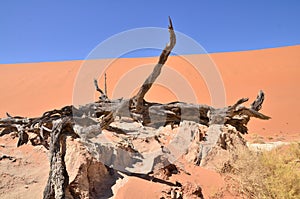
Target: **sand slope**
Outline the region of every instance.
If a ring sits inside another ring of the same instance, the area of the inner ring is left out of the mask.
[[[0,117],[4,117],[6,111],[13,115],[37,116],[50,109],[58,108],[73,103],[73,89],[77,79],[77,74],[84,62],[87,72],[80,80],[88,85],[83,96],[92,94],[95,98],[93,87],[93,77],[99,78],[100,86],[103,87],[103,76],[98,76],[93,70],[100,70],[99,68],[110,63],[106,70],[108,78],[108,94],[113,97],[130,96],[139,86],[150,72],[157,58],[124,58],[112,61],[113,60],[75,61],[51,62],[16,64],[0,64]],[[213,67],[213,62],[217,66],[224,83],[226,94],[226,99],[228,106],[242,97],[249,97],[251,102],[256,96],[257,92],[261,89],[265,91],[266,97],[262,112],[272,117],[269,121],[252,120],[249,126],[250,132],[259,134],[272,135],[294,136],[299,130],[297,123],[300,119],[300,109],[298,103],[300,99],[300,94],[298,89],[300,72],[300,45],[288,47],[240,52],[220,53],[208,55],[189,55],[187,59],[197,61],[199,65]],[[165,102],[176,100],[211,104],[211,99],[208,87],[205,82],[205,78],[199,74],[195,68],[183,58],[174,56],[169,59],[159,78],[158,83],[147,96],[147,100]],[[90,101],[89,97],[82,102]]]
[[[300,132],[297,123],[300,119],[300,110],[298,104],[300,97],[298,86],[300,73],[300,46],[296,46],[241,52],[219,53],[206,55],[171,56],[156,84],[146,96],[149,101],[167,102],[177,100],[196,103],[211,104],[217,102],[222,102],[222,93],[213,72],[218,68],[224,84],[227,106],[242,97],[249,97],[250,101],[247,105],[256,97],[257,92],[261,89],[265,91],[266,97],[262,112],[272,117],[270,121],[251,120],[249,125],[250,135],[257,134],[267,137],[280,138],[286,140],[299,140]],[[74,103],[78,104],[90,102],[96,99],[99,94],[94,91],[93,78],[98,78],[100,87],[104,87],[103,83],[104,79],[101,70],[105,65],[108,79],[108,95],[114,98],[131,96],[142,83],[151,71],[158,58],[126,58],[114,60],[109,59],[105,60],[75,61],[16,64],[0,64],[0,117],[4,117],[6,112],[12,114],[32,117],[41,115],[45,111]],[[42,192],[47,175],[48,163],[43,165],[43,173],[36,174],[36,169],[28,166],[28,162],[15,167],[11,166],[11,162],[3,162],[2,167],[4,172],[10,171],[21,175],[20,179],[25,177],[33,180],[29,182],[20,181],[21,187],[12,195],[10,189],[0,195],[5,197],[17,197],[21,194],[26,198],[32,198],[32,192],[27,192],[35,186],[39,186],[34,193],[38,198]],[[184,174],[172,176],[170,180],[174,182],[179,179],[197,183],[202,187],[205,198],[213,194],[224,185],[224,181],[220,175],[215,172],[186,164],[186,170],[194,175],[188,176]],[[146,181],[133,177],[129,177],[127,182],[117,191],[116,198],[155,198],[159,196],[163,185]],[[31,149],[28,144],[14,150],[15,142],[8,135],[0,138],[1,153],[10,154],[9,150],[19,153],[27,153]],[[29,160],[46,160],[45,152],[36,154],[28,153]],[[15,181],[7,177],[3,184],[13,188]],[[25,167],[29,171],[25,174],[21,172]]]

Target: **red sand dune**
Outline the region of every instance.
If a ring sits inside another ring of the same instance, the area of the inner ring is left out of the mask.
[[[298,86],[300,73],[300,45],[288,47],[241,52],[221,53],[206,55],[190,55],[182,57],[176,56],[170,57],[159,78],[155,85],[146,96],[148,101],[168,102],[176,100],[198,103],[222,105],[222,91],[218,85],[223,81],[226,95],[226,104],[230,105],[236,102],[240,97],[250,97],[248,105],[254,100],[259,90],[265,91],[266,99],[261,112],[272,117],[268,122],[256,119],[251,120],[249,127],[250,135],[257,134],[267,137],[279,138],[287,140],[299,140],[300,136],[297,123],[300,119],[300,110],[298,104],[300,97]],[[98,95],[95,91],[92,78],[98,78],[100,87],[103,88],[104,79],[100,69],[108,64],[107,71],[108,96],[113,98],[126,97],[133,95],[153,68],[153,64],[157,61],[157,57],[154,58],[127,58],[112,60],[71,61],[15,64],[0,64],[0,92],[0,117],[5,117],[5,112],[15,115],[28,116],[32,117],[41,115],[45,111],[69,105],[73,103],[80,104],[90,102],[96,99]],[[205,197],[215,193],[220,187],[224,186],[224,181],[220,175],[215,172],[198,167],[186,165],[186,170],[194,174],[189,177],[182,175],[172,176],[170,180],[174,182],[179,178],[199,184],[202,188]],[[118,190],[116,198],[154,198],[159,196],[162,185],[141,180],[130,176],[127,183]],[[217,81],[212,73],[218,69],[222,78],[221,82]],[[198,71],[196,65],[200,67]]]
[[[226,104],[230,105],[242,97],[250,97],[250,102],[254,100],[260,88],[266,93],[266,99],[261,112],[272,117],[268,122],[256,119],[251,120],[249,127],[250,133],[272,136],[281,136],[287,139],[294,139],[300,131],[297,123],[300,119],[300,110],[298,104],[300,100],[299,85],[300,67],[300,45],[296,46],[239,52],[219,53],[207,55],[191,55],[183,57],[174,56],[170,57],[159,78],[158,83],[147,95],[147,99],[151,101],[166,102],[177,100],[207,104],[211,104],[211,99],[208,87],[214,87],[211,82],[214,82],[213,76],[207,73],[215,69],[213,62],[219,71],[223,80],[226,93]],[[13,64],[0,64],[0,88],[1,92],[0,99],[0,117],[5,117],[5,111],[13,115],[32,116],[38,116],[48,110],[71,104],[73,100],[73,91],[76,83],[81,82],[77,90],[81,92],[79,97],[75,97],[76,103],[84,103],[94,100],[97,96],[94,90],[93,78],[99,78],[99,84],[103,89],[103,74],[97,74],[102,70],[98,69],[108,64],[106,71],[107,75],[108,93],[109,97],[128,97],[138,88],[152,69],[153,64],[157,61],[157,57],[152,58],[123,58],[115,60],[111,63],[112,60],[72,61]],[[198,73],[196,69],[188,61],[199,64],[202,75]],[[218,96],[218,90],[212,90],[211,96]],[[76,76],[81,67],[81,76]],[[211,81],[206,85],[205,78]],[[84,63],[84,67],[80,66]]]

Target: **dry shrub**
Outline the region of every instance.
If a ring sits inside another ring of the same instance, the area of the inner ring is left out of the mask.
[[[281,147],[268,152],[256,152],[243,149],[238,150],[232,157],[230,161],[224,164],[220,171],[225,175],[228,182],[234,185],[230,187],[232,192],[238,193],[241,197],[259,199],[269,199],[271,198],[276,199],[280,198],[285,199],[300,199],[300,143],[299,143]],[[231,188],[234,187],[234,190]]]

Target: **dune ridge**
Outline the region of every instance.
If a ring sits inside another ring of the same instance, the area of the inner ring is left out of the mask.
[[[300,74],[300,45],[276,48],[236,52],[216,53],[205,55],[187,55],[188,59],[198,60],[199,64],[216,64],[223,80],[226,93],[226,104],[230,105],[242,97],[249,97],[251,102],[261,88],[266,94],[266,99],[261,112],[272,117],[269,121],[252,120],[249,124],[249,132],[271,136],[297,136],[299,132],[297,123],[300,119],[300,111],[298,104],[300,97],[298,86],[299,82],[298,78]],[[73,100],[73,91],[76,78],[82,64],[87,62],[77,61],[48,62],[16,64],[0,64],[1,77],[0,82],[0,117],[5,117],[5,113],[32,117],[41,115],[45,111],[71,104]],[[195,68],[188,66],[187,62],[179,56],[171,56],[168,61],[160,77],[162,83],[153,87],[146,97],[149,101],[167,102],[177,100],[207,104],[211,105],[211,97],[204,79],[200,75],[195,73]],[[152,66],[156,61],[158,57],[148,58],[121,58],[113,61],[106,70],[108,78],[108,96],[119,97],[125,82],[132,91],[128,96],[133,94],[135,90],[145,78],[144,74],[152,70]],[[195,91],[193,98],[178,96],[178,90],[174,90],[177,80],[175,75]],[[90,60],[89,66],[96,68],[112,61],[113,60]],[[83,79],[93,88],[93,79]],[[103,76],[98,78],[102,88],[103,86]],[[174,85],[168,88],[167,82]],[[143,66],[145,70],[138,71]],[[174,77],[167,76],[175,73]],[[95,99],[98,93],[94,93]]]

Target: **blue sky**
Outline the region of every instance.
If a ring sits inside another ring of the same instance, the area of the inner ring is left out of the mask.
[[[253,0],[249,1],[233,0],[206,0],[174,1],[160,0],[145,1],[129,0],[124,1],[66,0],[62,1],[18,0],[2,0],[0,4],[0,63],[10,63],[52,61],[75,60],[84,59],[99,43],[116,34],[133,28],[150,27],[168,27],[168,16],[172,17],[175,29],[187,35],[195,40],[209,52],[221,52],[246,50],[296,45],[300,44],[300,0]],[[135,56],[142,56],[153,55],[148,50],[142,53]]]

